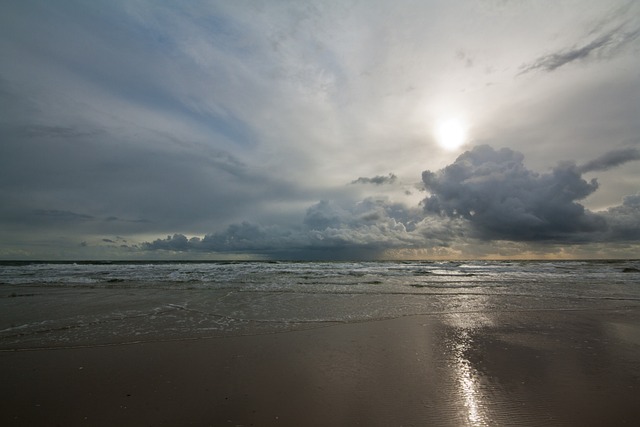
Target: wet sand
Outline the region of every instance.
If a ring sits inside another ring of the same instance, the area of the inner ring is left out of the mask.
[[[501,313],[471,313],[409,317],[274,334],[84,348],[7,352],[0,352],[0,425],[183,426],[469,426],[495,425],[514,426],[580,426],[637,425],[640,418],[640,309],[581,311],[540,311]]]

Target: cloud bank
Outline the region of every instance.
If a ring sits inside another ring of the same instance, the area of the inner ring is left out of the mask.
[[[345,206],[329,201],[321,201],[309,207],[302,223],[298,227],[266,226],[244,222],[232,225],[220,232],[208,234],[201,238],[197,237],[189,238],[182,234],[176,234],[141,245],[144,250],[256,253],[281,258],[298,259],[334,259],[339,258],[362,259],[379,258],[389,249],[406,248],[447,247],[451,241],[464,232],[463,224],[455,219],[425,218],[420,209],[412,208],[383,199],[366,199],[355,204]]]
[[[561,162],[546,173],[535,172],[525,167],[523,154],[507,148],[497,150],[487,145],[480,145],[462,154],[451,164],[435,172],[427,170],[422,173],[423,185],[430,195],[422,201],[422,207],[410,207],[384,199],[368,198],[353,204],[341,204],[330,201],[321,201],[309,207],[301,224],[294,227],[265,226],[244,222],[232,225],[223,231],[192,238],[177,234],[143,244],[145,250],[232,252],[251,252],[291,258],[338,258],[383,257],[388,250],[448,248],[463,245],[471,239],[478,241],[547,242],[578,244],[598,242],[631,241],[640,238],[640,195],[628,196],[621,205],[600,213],[591,212],[579,202],[598,190],[597,179],[585,180],[582,173],[611,168],[640,158],[636,149],[614,150],[579,167],[573,162]]]

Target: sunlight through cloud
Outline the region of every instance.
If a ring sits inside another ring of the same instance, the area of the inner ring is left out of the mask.
[[[443,121],[437,126],[436,133],[436,138],[439,145],[446,150],[454,150],[460,148],[466,141],[467,135],[467,131],[466,127],[462,121],[458,119],[449,119],[444,121]]]

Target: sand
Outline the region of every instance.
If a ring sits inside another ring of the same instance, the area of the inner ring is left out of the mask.
[[[100,347],[0,352],[0,424],[6,426],[60,425],[123,426],[462,426],[502,425],[507,426],[579,426],[636,425],[640,419],[640,309],[580,311],[539,311],[504,313],[466,313],[451,315],[415,316],[264,335],[146,343]]]

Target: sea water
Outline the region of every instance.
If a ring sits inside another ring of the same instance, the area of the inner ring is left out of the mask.
[[[543,310],[619,310],[640,306],[640,261],[484,261],[442,262],[238,262],[0,262],[0,351],[46,348],[114,345],[138,342],[273,333],[351,322],[359,322],[415,315],[445,315]]]

